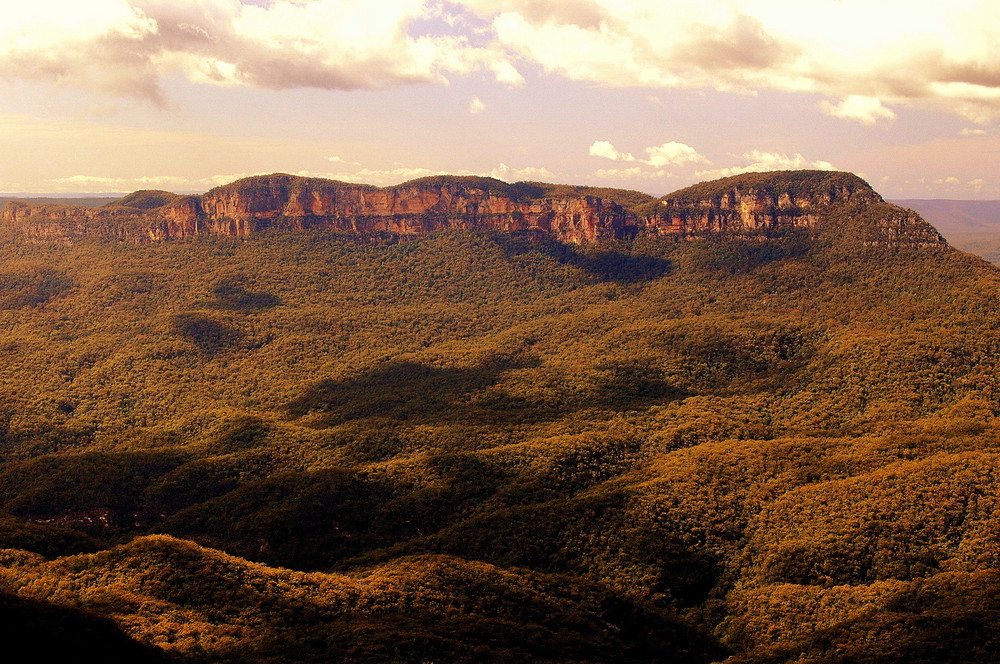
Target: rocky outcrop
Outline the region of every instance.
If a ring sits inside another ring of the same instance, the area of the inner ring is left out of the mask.
[[[743,174],[686,188],[661,199],[658,213],[647,220],[660,233],[715,232],[749,233],[789,227],[814,227],[832,206],[879,204],[884,200],[860,178],[848,173],[816,171],[790,171],[786,172]]]
[[[544,234],[565,242],[588,243],[646,233],[684,235],[707,233],[758,234],[783,228],[816,227],[834,210],[849,205],[886,204],[862,179],[850,174],[815,171],[794,171],[762,174],[746,174],[689,187],[659,200],[636,192],[534,183],[509,184],[488,178],[446,176],[426,178],[386,188],[280,174],[247,178],[212,190],[201,196],[178,196],[163,192],[137,192],[108,207],[94,208],[9,204],[0,214],[0,223],[31,240],[68,240],[89,236],[110,236],[136,242],[154,241],[208,234],[244,237],[269,229],[323,228],[363,235],[389,234],[404,237],[420,236],[446,227],[508,232],[526,231]],[[944,242],[929,226],[902,213],[890,228],[891,241],[903,241],[922,223],[921,242]]]
[[[138,215],[135,209],[119,207],[106,207],[96,208],[54,205],[30,205],[15,201],[8,203],[0,213],[0,225],[13,230],[23,237],[30,240],[69,240],[89,236],[127,236],[121,231],[134,223]]]
[[[402,236],[415,236],[450,227],[511,232],[535,229],[567,242],[590,242],[617,236],[629,219],[628,211],[616,203],[596,196],[526,199],[511,185],[487,178],[430,178],[387,188],[380,188],[278,175],[242,181],[210,191],[201,198],[201,218],[207,231],[243,236],[268,228],[296,229],[317,227],[362,234],[385,233]]]

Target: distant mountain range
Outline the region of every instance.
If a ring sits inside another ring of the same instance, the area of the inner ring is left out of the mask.
[[[33,205],[60,205],[90,207],[100,207],[118,199],[125,195],[106,195],[83,194],[68,196],[60,196],[49,194],[31,194],[27,195],[8,195],[0,196],[0,208],[11,202],[21,202]]]
[[[1000,200],[973,201],[969,200],[928,199],[892,200],[895,204],[915,210],[942,233],[952,245],[961,250],[981,256],[996,264],[1000,264]]]

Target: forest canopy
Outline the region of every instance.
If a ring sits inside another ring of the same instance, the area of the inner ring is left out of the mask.
[[[746,238],[723,234],[682,237],[646,235],[579,247],[530,236],[448,228],[416,239],[362,238],[327,230],[272,231],[247,239],[210,236],[139,245],[95,237],[65,244],[0,237],[0,541],[0,611],[23,612],[26,636],[57,620],[70,641],[141,661],[218,662],[328,661],[369,662],[986,662],[997,647],[1000,555],[997,464],[1000,447],[1000,271],[941,243],[876,241],[900,209],[874,201],[830,206],[820,226]],[[120,205],[149,206],[164,192],[148,192]]]

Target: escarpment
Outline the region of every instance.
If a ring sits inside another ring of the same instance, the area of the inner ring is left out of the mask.
[[[0,224],[29,240],[70,240],[92,236],[117,238],[133,242],[157,241],[207,234],[247,237],[266,230],[319,228],[369,236],[417,237],[443,228],[539,233],[567,243],[590,243],[645,234],[674,235],[721,233],[752,235],[792,228],[815,228],[845,209],[883,208],[871,242],[943,244],[942,236],[912,212],[887,204],[866,182],[849,173],[817,171],[789,171],[741,175],[691,186],[659,199],[633,191],[525,182],[510,184],[490,178],[446,176],[425,178],[386,188],[281,174],[246,178],[197,196],[181,196],[164,192],[138,192],[100,208],[9,203],[0,214]]]

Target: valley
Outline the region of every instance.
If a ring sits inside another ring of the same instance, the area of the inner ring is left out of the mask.
[[[629,191],[468,178],[431,178],[384,189],[281,175],[245,179],[196,197],[142,191],[103,207],[10,204],[0,215],[0,591],[24,643],[54,624],[120,662],[724,662],[728,664],[988,661],[1000,638],[997,456],[1000,452],[1000,270],[956,249],[914,211],[888,203],[856,175],[819,170],[740,174],[656,198]]]

